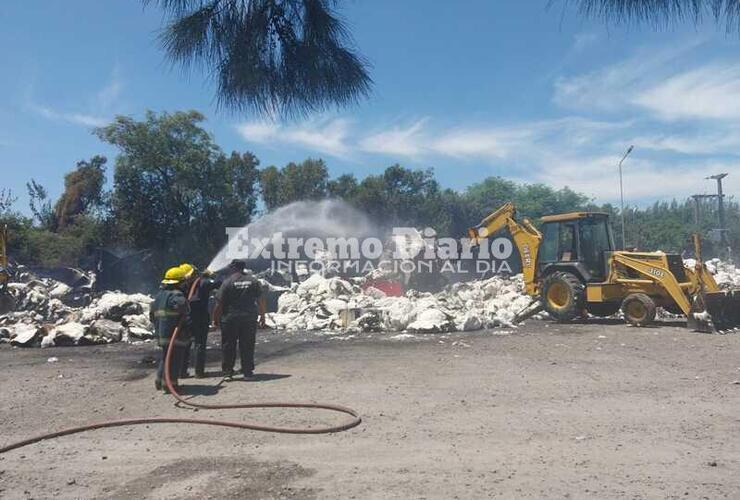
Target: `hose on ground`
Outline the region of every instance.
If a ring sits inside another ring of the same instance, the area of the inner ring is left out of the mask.
[[[361,422],[361,418],[357,412],[350,408],[334,404],[275,402],[224,404],[201,404],[184,399],[177,391],[170,377],[170,366],[174,345],[180,330],[179,324],[175,329],[169,343],[165,358],[164,372],[166,385],[171,395],[181,404],[198,409],[244,409],[267,408],[296,408],[325,410],[350,415],[352,419],[345,423],[333,426],[317,427],[283,427],[264,425],[254,423],[209,419],[166,417],[150,417],[114,420],[82,425],[40,435],[0,447],[1,454],[42,441],[97,429],[134,425],[170,423],[195,424],[216,426],[277,433],[296,434],[324,434],[340,432],[358,426]],[[192,296],[194,286],[189,295]]]

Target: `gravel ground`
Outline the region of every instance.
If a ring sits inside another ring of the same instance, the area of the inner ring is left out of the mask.
[[[598,498],[740,498],[740,336],[693,334],[675,323],[647,329],[631,329],[615,321],[565,326],[536,321],[519,328],[475,333],[392,338],[391,334],[349,338],[262,332],[258,348],[258,380],[219,385],[217,344],[208,354],[212,378],[187,381],[187,392],[209,402],[236,402],[268,400],[333,402],[356,408],[365,420],[359,428],[333,435],[299,436],[171,424],[99,430],[37,444],[0,456],[0,497],[7,498],[489,498],[593,497]],[[141,416],[199,416],[291,425],[339,422],[343,416],[298,410],[200,411],[176,408],[171,398],[153,391],[153,345],[33,349],[0,348],[0,418],[2,443],[85,422]]]

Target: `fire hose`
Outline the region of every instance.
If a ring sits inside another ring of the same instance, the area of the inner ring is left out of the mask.
[[[340,405],[316,403],[267,402],[255,403],[227,404],[201,404],[184,399],[177,391],[170,376],[170,366],[174,345],[181,328],[179,324],[174,330],[166,352],[164,371],[166,385],[170,393],[178,402],[191,408],[212,410],[221,409],[289,408],[317,409],[341,413],[353,417],[348,422],[334,426],[316,427],[279,427],[252,423],[210,419],[167,417],[152,417],[125,419],[105,421],[69,428],[40,435],[0,447],[1,454],[42,441],[97,429],[134,425],[170,423],[195,424],[207,425],[286,434],[324,434],[340,432],[358,426],[361,422],[361,418],[355,410]],[[193,288],[188,296],[192,296]]]

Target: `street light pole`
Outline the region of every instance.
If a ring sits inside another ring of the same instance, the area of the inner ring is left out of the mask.
[[[621,230],[622,242],[621,248],[625,250],[626,243],[625,232],[625,221],[624,202],[623,187],[622,164],[627,157],[633,150],[634,146],[630,145],[626,152],[619,162],[618,164],[619,172],[620,184],[621,212],[621,220],[622,226]]]

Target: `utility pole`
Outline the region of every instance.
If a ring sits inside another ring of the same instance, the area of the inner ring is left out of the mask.
[[[712,179],[717,181],[717,187],[718,209],[719,220],[720,242],[723,248],[727,245],[725,221],[724,202],[723,197],[724,199],[722,184],[722,180],[729,174],[725,173],[718,174],[707,177],[706,179]]]
[[[629,154],[633,151],[634,147],[633,145],[630,145],[626,152],[619,162],[618,164],[620,183],[620,190],[621,208],[620,208],[622,228],[621,229],[622,243],[621,248],[625,250],[626,244],[626,239],[624,203],[623,187],[622,164]]]

